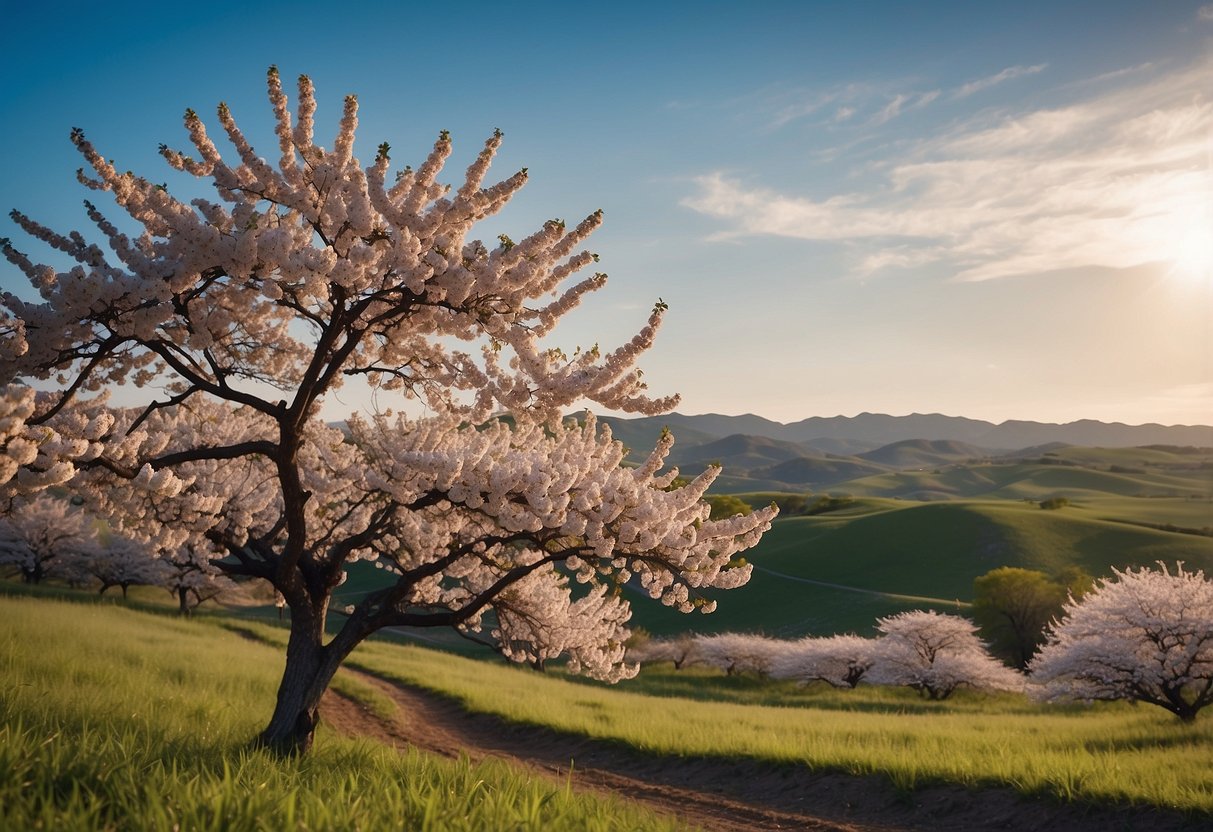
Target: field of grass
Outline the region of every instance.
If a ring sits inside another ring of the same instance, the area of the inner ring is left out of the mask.
[[[434,653],[424,648],[372,641],[357,649],[349,665],[454,698],[469,710],[595,738],[617,741],[649,753],[682,757],[745,758],[859,775],[881,774],[902,790],[943,783],[972,787],[995,786],[1067,801],[1149,805],[1213,816],[1213,770],[1206,764],[1213,752],[1213,719],[1207,716],[1186,727],[1162,710],[1116,703],[1093,706],[1040,706],[1012,693],[994,696],[963,692],[944,702],[928,702],[907,690],[862,687],[854,692],[766,681],[701,669],[674,671],[667,664],[647,669],[638,678],[610,687],[553,673],[541,674],[514,666]],[[270,643],[285,644],[281,629],[257,627],[258,633]]]
[[[749,585],[719,595],[718,611],[709,616],[685,616],[637,598],[632,622],[658,635],[679,632],[759,631],[784,637],[851,631],[868,634],[877,617],[915,608],[931,608],[950,613],[962,612],[972,597],[973,579],[998,566],[1018,566],[1052,573],[1072,564],[1095,576],[1110,575],[1110,567],[1180,561],[1213,575],[1213,538],[1158,530],[1125,522],[1200,526],[1213,503],[1179,498],[1132,498],[1107,496],[1048,512],[1033,502],[1007,500],[919,502],[860,498],[848,509],[819,516],[779,519],[747,558],[756,567]]]
[[[0,717],[0,828],[356,828],[464,829],[493,828],[663,829],[670,824],[615,802],[594,800],[520,776],[503,766],[453,763],[324,734],[310,757],[284,763],[246,746],[268,714],[286,631],[271,625],[239,621],[230,626],[255,630],[264,646],[220,629],[220,621],[180,621],[115,605],[0,596],[0,665],[4,670]],[[615,687],[381,641],[371,641],[354,652],[350,665],[452,697],[470,710],[624,744],[650,754],[763,761],[824,771],[882,775],[901,790],[942,783],[972,787],[997,786],[1066,801],[1158,806],[1213,817],[1213,718],[1185,726],[1159,709],[1121,705],[1045,707],[1015,695],[960,694],[947,702],[927,702],[908,691],[877,688],[841,691],[659,666]],[[347,678],[341,686],[358,695],[360,686]]]
[[[1208,470],[1181,470],[1162,468],[1136,468],[1122,472],[1104,468],[1028,463],[995,464],[991,463],[886,473],[852,480],[832,486],[829,491],[849,493],[860,496],[918,498],[922,494],[934,499],[1041,499],[1060,494],[1072,497],[1097,497],[1107,495],[1188,497],[1194,495],[1209,497],[1213,488],[1213,474]]]
[[[615,801],[594,799],[521,774],[501,764],[470,765],[412,752],[402,755],[381,745],[322,734],[312,755],[284,763],[246,745],[268,718],[282,661],[281,650],[248,641],[202,620],[182,621],[107,604],[0,596],[0,829],[188,829],[192,830],[379,829],[451,830],[576,828],[604,830],[677,828],[676,824]],[[361,692],[348,680],[340,683],[348,692]]]
[[[358,650],[350,663],[379,674],[454,697],[470,710],[496,714],[507,719],[620,742],[647,752],[685,757],[747,758],[855,774],[882,774],[904,790],[936,783],[1009,787],[1025,794],[1092,803],[1144,804],[1213,814],[1213,721],[1207,716],[1186,727],[1162,710],[1116,704],[1091,707],[1039,707],[1018,696],[963,695],[943,703],[926,703],[908,691],[873,689],[847,691],[729,679],[709,671],[676,672],[662,667],[612,688],[591,683],[572,684],[560,676],[451,656],[439,659],[429,650],[371,642]]]

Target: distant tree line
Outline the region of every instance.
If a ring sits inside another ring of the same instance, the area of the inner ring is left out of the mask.
[[[877,620],[878,638],[843,635],[786,640],[737,633],[642,640],[629,647],[628,659],[642,663],[671,661],[678,670],[693,665],[712,666],[727,674],[750,673],[766,678],[826,683],[842,689],[864,684],[908,686],[930,699],[945,699],[961,686],[988,691],[1024,691],[1040,701],[1122,700],[1157,705],[1189,724],[1213,699],[1213,581],[1178,564],[1173,572],[1160,562],[1158,570],[1130,568],[1094,582],[1076,570],[1059,580],[1029,570],[1001,567],[978,580],[982,596],[974,606],[975,617],[985,617],[1026,672],[1017,671],[995,659],[972,620],[920,609]],[[1058,609],[1059,591],[1066,593]],[[1056,617],[1043,617],[1056,608]]]
[[[831,512],[850,506],[856,501],[852,495],[838,495],[771,492],[767,493],[747,494],[749,501],[732,494],[709,494],[704,496],[712,507],[711,519],[719,519],[739,514],[747,514],[753,510],[752,502],[765,505],[774,504],[779,508],[779,517],[812,516]]]
[[[15,504],[6,516],[0,518],[0,574],[20,575],[24,583],[38,584],[51,578],[75,587],[94,586],[102,594],[112,588],[120,588],[125,599],[131,586],[148,585],[165,588],[177,601],[180,614],[188,616],[201,603],[238,592],[238,585],[220,572],[212,563],[213,553],[190,544],[161,548],[113,533],[69,500],[47,495],[41,495]]]

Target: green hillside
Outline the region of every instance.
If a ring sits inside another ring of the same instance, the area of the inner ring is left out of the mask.
[[[1146,468],[1130,471],[1118,471],[1058,464],[1012,463],[968,465],[923,470],[893,472],[850,480],[833,486],[831,490],[844,491],[855,495],[918,498],[970,498],[1041,499],[1059,494],[1069,497],[1095,497],[1114,495],[1127,497],[1158,496],[1187,497],[1197,495],[1208,497],[1213,493],[1213,472],[1201,469],[1181,470],[1166,468]]]
[[[765,468],[760,468],[751,472],[754,477],[797,485],[816,487],[829,486],[863,476],[877,475],[884,471],[884,466],[854,458],[813,458],[800,457],[790,459]]]
[[[1163,531],[1103,518],[1116,502],[1046,511],[1031,503],[1004,501],[909,503],[863,501],[853,512],[779,520],[747,558],[756,568],[748,586],[720,595],[718,611],[709,616],[685,616],[642,602],[634,604],[634,623],[656,633],[679,632],[760,631],[777,635],[822,634],[846,631],[869,632],[876,617],[920,607],[956,612],[971,598],[973,579],[994,568],[1009,565],[1052,572],[1073,564],[1095,576],[1108,575],[1111,567],[1181,561],[1213,574],[1213,538]],[[1163,515],[1181,518],[1210,504],[1197,502],[1140,500],[1166,510]]]
[[[472,832],[476,830],[627,829],[676,830],[684,825],[606,795],[589,794],[504,763],[448,759],[412,748],[404,754],[374,741],[341,738],[322,721],[316,746],[306,758],[283,760],[249,747],[249,740],[268,720],[283,661],[283,649],[254,642],[199,619],[187,621],[127,609],[88,594],[71,603],[43,598],[13,598],[0,591],[0,664],[4,688],[0,698],[0,830],[311,830],[400,829]],[[332,687],[386,718],[408,720],[388,699],[340,671]]]
[[[990,455],[987,450],[968,444],[956,441],[915,439],[893,443],[874,450],[856,455],[862,459],[898,469],[925,467],[933,467],[945,462],[961,462],[973,459],[981,459]]]

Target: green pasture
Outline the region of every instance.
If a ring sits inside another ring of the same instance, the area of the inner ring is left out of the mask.
[[[1186,727],[1162,710],[1114,703],[1095,706],[1042,706],[1015,694],[987,695],[963,691],[946,702],[927,702],[908,690],[862,687],[852,692],[737,676],[699,668],[675,672],[667,663],[644,670],[638,678],[611,686],[563,676],[559,671],[542,674],[516,666],[441,654],[423,648],[370,641],[359,648],[347,663],[352,667],[453,698],[470,711],[493,714],[508,721],[618,742],[646,753],[674,756],[756,760],[859,775],[881,774],[902,790],[943,783],[974,787],[994,786],[1064,801],[1149,805],[1203,814],[1213,813],[1213,770],[1206,765],[1213,751],[1213,719],[1206,715]],[[286,643],[283,630],[254,625],[260,637],[279,645]]]
[[[747,758],[826,771],[882,775],[904,790],[935,783],[1004,787],[1066,801],[1152,805],[1201,813],[1213,813],[1213,721],[1207,716],[1186,727],[1161,710],[1123,705],[1049,707],[1032,704],[1022,696],[968,694],[943,703],[925,703],[909,691],[864,688],[848,691],[732,679],[710,671],[677,672],[663,666],[614,687],[568,681],[560,676],[457,657],[439,657],[424,649],[370,642],[358,650],[350,663],[388,678],[451,696],[469,710],[495,714],[507,720],[620,742],[648,753],[686,757]]]
[[[183,621],[106,604],[0,596],[0,829],[111,830],[229,830],[408,829],[412,830],[555,829],[675,829],[679,825],[615,801],[588,797],[496,764],[454,762],[412,751],[402,754],[371,742],[346,739],[323,731],[309,757],[284,762],[248,748],[249,741],[268,719],[282,662],[282,651],[225,631],[204,620]],[[346,677],[336,684],[347,692],[365,697],[366,689]],[[395,705],[371,697],[366,704],[381,712]],[[447,660],[432,653],[436,666]]]
[[[546,782],[535,782],[500,766],[443,761],[322,733],[312,756],[282,763],[246,746],[268,715],[286,633],[280,627],[241,620],[230,625],[255,632],[264,645],[220,629],[218,620],[184,621],[110,605],[0,596],[0,666],[4,669],[0,721],[0,828],[179,828],[642,829],[673,828],[667,823],[613,801],[591,800]],[[507,720],[615,742],[655,755],[762,761],[823,771],[882,776],[902,790],[944,783],[976,788],[994,786],[1068,802],[1157,806],[1189,812],[1196,818],[1213,813],[1213,723],[1207,715],[1187,727],[1159,709],[1121,705],[1046,707],[1016,695],[960,694],[949,702],[925,702],[909,691],[875,688],[841,691],[659,666],[615,687],[507,666],[374,639],[356,650],[350,666],[449,696],[469,710],[497,715]],[[407,720],[389,701],[371,696],[356,680],[344,675],[338,685],[388,717]]]
[[[1051,496],[1094,497],[1113,495],[1124,497],[1170,497],[1213,496],[1213,471],[1205,469],[1138,468],[1123,472],[1108,469],[1055,464],[1019,463],[1002,464],[986,463],[892,472],[850,480],[830,487],[830,492],[845,492],[859,496],[943,499],[1019,499],[1040,500]]]
[[[1213,465],[1213,448],[1184,448],[1156,445],[1140,447],[1112,448],[1081,446],[1067,446],[1048,452],[1048,456],[1085,465],[1098,466],[1144,466],[1175,469],[1204,467],[1207,473]]]
[[[1102,497],[1049,512],[1033,502],[1005,500],[932,502],[861,499],[842,511],[817,516],[780,519],[746,557],[755,567],[748,585],[719,595],[719,607],[711,616],[681,615],[636,596],[633,623],[654,633],[747,631],[787,637],[851,631],[868,634],[876,618],[919,607],[963,614],[975,578],[999,566],[1015,566],[1054,573],[1066,566],[1077,566],[1096,577],[1110,574],[1110,568],[1180,561],[1213,575],[1213,537],[1164,531],[1132,523],[1150,523],[1198,526],[1213,504],[1199,499]]]

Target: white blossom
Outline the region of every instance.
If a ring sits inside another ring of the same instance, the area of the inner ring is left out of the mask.
[[[310,742],[316,701],[344,656],[367,635],[386,626],[451,626],[466,632],[495,632],[507,656],[537,661],[560,653],[574,669],[612,680],[634,672],[623,651],[629,607],[616,588],[633,580],[653,598],[684,611],[713,609],[704,591],[740,586],[750,574],[733,556],[756,543],[775,515],[774,507],[714,522],[702,497],[717,469],[677,488],[663,467],[672,439],[663,439],[645,467],[623,468],[623,448],[593,418],[563,423],[563,413],[582,402],[644,415],[666,412],[677,396],[649,397],[636,361],[653,343],[667,310],[660,300],[632,339],[617,347],[564,350],[545,342],[561,318],[606,283],[604,275],[576,278],[596,259],[584,243],[604,219],[597,210],[577,224],[551,220],[526,238],[489,247],[472,235],[475,224],[499,212],[528,179],[525,170],[486,186],[485,177],[503,136],[493,133],[454,190],[438,181],[454,144],[444,132],[420,166],[392,177],[388,145],[364,168],[355,155],[359,102],[348,95],[331,149],[316,145],[314,85],[301,77],[293,117],[276,68],[267,81],[278,151],[272,161],[259,157],[227,107],[220,104],[217,122],[231,149],[225,157],[196,112],[184,116],[191,151],[161,147],[162,156],[179,175],[210,181],[218,199],[177,200],[169,187],[118,169],[77,129],[70,137],[87,165],[79,181],[108,195],[142,232],[132,238],[91,203],[86,211],[107,247],[52,230],[17,211],[11,216],[25,232],[76,263],[64,272],[39,264],[4,239],[0,252],[29,279],[39,301],[4,294],[0,334],[0,380],[55,379],[61,387],[43,407],[12,391],[0,403],[0,479],[25,490],[70,481],[118,533],[170,554],[186,547],[227,556],[211,563],[229,574],[270,580],[291,610],[294,649],[265,742],[285,751]],[[349,434],[321,422],[320,407],[350,377],[419,402],[428,416],[414,421],[385,413],[349,419]],[[356,604],[335,638],[325,640],[328,605],[351,560],[383,562],[394,580]],[[121,383],[146,392],[141,408],[107,408],[103,391]],[[304,683],[292,662],[303,662],[314,678]]]
[[[786,646],[785,642],[757,635],[736,633],[722,633],[717,635],[701,636],[696,639],[696,662],[722,670],[728,675],[744,672],[750,672],[762,676],[769,676],[777,655]]]
[[[91,544],[93,533],[92,524],[82,511],[72,507],[67,500],[42,495],[17,505],[0,523],[0,566],[15,567],[27,583],[38,583],[50,576],[65,577],[71,571],[69,562]]]
[[[777,679],[788,679],[804,682],[822,681],[839,688],[854,688],[864,678],[877,659],[877,642],[873,639],[848,634],[825,637],[808,637],[787,644],[777,654],[772,664],[771,675]]]
[[[875,659],[866,677],[871,683],[908,686],[931,699],[946,699],[957,687],[964,686],[985,690],[1022,690],[1024,682],[1021,675],[993,658],[976,634],[976,626],[965,618],[928,611],[916,610],[878,619],[876,627],[882,635],[876,646]]]
[[[1029,666],[1032,680],[1040,686],[1035,692],[1045,700],[1118,700],[1141,701],[1163,707],[1185,722],[1193,721],[1200,710],[1213,702],[1213,584],[1201,571],[1189,572],[1180,563],[1173,574],[1160,562],[1158,570],[1129,568],[1101,581],[1078,601],[1072,598],[1047,633],[1047,642]]]

